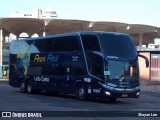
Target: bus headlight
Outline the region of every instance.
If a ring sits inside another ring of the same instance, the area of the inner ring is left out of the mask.
[[[106,91],[105,94],[110,96],[112,94],[110,92]]]

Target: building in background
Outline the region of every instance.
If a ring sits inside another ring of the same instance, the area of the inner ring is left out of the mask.
[[[10,17],[13,18],[31,18],[46,19],[50,19],[57,18],[57,14],[56,11],[52,11],[54,10],[50,7],[48,7],[48,8],[44,10],[40,9],[33,9],[31,13],[26,13],[16,12],[11,14]]]

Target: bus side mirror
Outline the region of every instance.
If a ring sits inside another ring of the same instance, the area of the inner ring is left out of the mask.
[[[149,61],[147,57],[139,54],[138,53],[138,57],[142,57],[144,60],[145,58],[146,68],[150,67],[149,66]]]

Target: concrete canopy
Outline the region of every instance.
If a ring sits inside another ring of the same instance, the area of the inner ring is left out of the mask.
[[[3,35],[4,36],[8,35],[9,33],[5,28],[4,30],[2,26],[4,24],[2,23],[2,19],[0,19],[0,30],[3,29]]]
[[[156,32],[157,28],[153,26],[146,25],[136,24],[128,24],[128,28],[126,29],[122,29],[121,32],[124,32],[130,34],[138,34],[136,33],[141,34],[141,33],[144,34],[145,33]]]
[[[25,18],[1,18],[0,21],[0,25],[3,30],[3,34],[13,33],[14,34],[17,36],[18,36],[23,32],[27,33],[30,37],[31,36],[36,33],[37,33],[41,36],[45,31],[45,35],[49,35],[56,34],[71,32],[84,31],[103,31],[120,32],[130,34],[134,39],[136,44],[142,45],[142,43],[141,42],[143,42],[143,44],[153,43],[154,42],[154,38],[160,37],[160,28],[155,27],[153,26],[137,24],[132,24],[113,22],[100,22],[92,21],[76,20],[56,19],[45,19]],[[140,40],[144,40],[140,42]],[[141,39],[140,37],[141,34]]]
[[[157,28],[157,32],[159,39],[160,37],[160,28]]]
[[[48,21],[48,23],[45,28],[46,34],[47,35],[56,34],[65,33],[72,32],[85,31],[87,26],[89,25],[89,22],[88,21],[76,20],[71,20],[59,19],[56,19]]]
[[[87,28],[87,30],[92,31],[108,31],[117,32],[122,29],[126,29],[127,25],[128,24],[123,23],[113,22],[90,22],[90,24]]]
[[[21,18],[4,18],[6,19],[1,19],[1,24],[3,28],[4,29],[9,32],[15,34],[17,36],[18,36],[23,32],[27,33],[30,37],[31,36],[36,33],[39,32],[40,29],[44,27],[44,21],[39,19],[22,18]]]
[[[158,37],[157,30],[159,28],[157,28],[153,26],[146,25],[136,24],[129,24],[127,29],[122,29],[120,32],[126,33],[131,35],[134,39],[137,46],[139,43],[140,47],[143,43],[144,44],[154,43],[154,38]],[[139,40],[141,39],[142,41]]]

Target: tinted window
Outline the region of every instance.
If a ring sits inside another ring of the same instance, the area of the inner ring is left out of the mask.
[[[53,52],[53,48],[54,44],[53,43],[53,39],[51,38],[47,39],[37,40],[34,42],[34,44],[40,52]]]
[[[104,62],[102,57],[98,55],[94,54],[88,52],[88,54],[86,51],[86,56],[88,68],[89,72],[93,75],[102,79],[103,79],[104,69],[104,65],[103,64]]]
[[[40,52],[55,52],[64,51],[62,52],[67,51],[79,51],[79,47],[78,38],[75,36],[65,36],[65,37],[49,38],[41,40],[38,40],[34,42],[34,44]]]
[[[125,57],[135,57],[137,53],[136,54],[136,49],[132,40],[131,37],[127,36],[129,35],[115,34],[100,34],[100,39],[102,50],[102,51],[108,55],[112,56]]]
[[[98,39],[96,35],[83,35],[81,36],[84,49],[85,50],[98,51],[100,51],[100,48]]]
[[[75,51],[79,51],[79,47],[78,38],[75,36],[65,36],[67,37],[62,37],[54,38],[54,44],[53,51],[71,51],[71,52]]]

